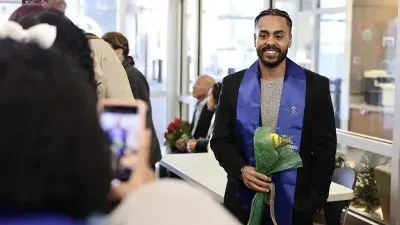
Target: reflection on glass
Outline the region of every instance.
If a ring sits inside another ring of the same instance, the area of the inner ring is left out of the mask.
[[[313,0],[300,0],[300,10],[303,11],[312,10],[313,8]]]
[[[351,56],[348,60],[350,61],[350,73],[348,78],[350,87],[348,125],[348,130],[385,139],[392,140],[393,134],[393,120],[394,90],[395,86],[393,73],[394,69],[394,60],[396,56],[395,50],[395,46],[397,22],[397,1],[385,2],[377,5],[373,2],[361,0],[354,0],[353,5],[352,20]],[[374,18],[368,15],[375,14]]]
[[[320,8],[326,8],[341,7],[345,7],[346,5],[346,0],[333,0],[335,1],[329,0],[318,0],[318,3],[317,3]]]
[[[313,35],[315,27],[314,15],[300,14],[297,24],[297,30],[296,34],[297,34],[295,42],[296,44],[296,53],[295,51],[296,63],[297,63],[307,69],[313,69],[314,66],[312,57],[313,55],[312,51],[313,51],[314,40]]]
[[[0,6],[0,24],[2,24],[7,21],[9,17],[21,4],[19,3],[1,3]]]
[[[79,1],[73,0],[66,0],[68,6],[66,10],[66,15],[78,26],[86,32],[92,33],[100,37],[105,33],[109,31],[116,31],[117,27],[117,2],[114,0],[83,0]]]
[[[257,57],[255,52],[253,36],[254,32],[254,18],[262,11],[264,2],[263,0],[253,0],[252,4],[244,6],[245,2],[238,0],[226,0],[220,1],[221,7],[215,6],[216,2],[211,0],[203,0],[203,13],[202,17],[203,21],[202,30],[202,72],[213,77],[218,81],[228,74],[233,73],[246,68],[252,64]]]
[[[390,158],[358,149],[350,148],[346,149],[342,149],[339,153],[343,153],[341,159],[337,158],[337,161],[341,160],[344,161],[343,166],[354,168],[357,173],[357,177],[355,191],[355,198],[351,205],[351,210],[357,213],[377,221],[386,221],[389,219],[390,197],[390,179],[391,167]]]
[[[168,1],[147,0],[149,1],[141,1],[137,3],[135,11],[137,23],[135,50],[133,56],[137,65],[136,67],[145,75],[151,87],[151,92],[166,91],[166,78],[167,36],[168,6]]]
[[[165,129],[167,126],[167,99],[165,98],[151,98],[152,116],[155,129],[157,136],[160,141],[160,143],[164,143],[165,140],[164,135]]]
[[[256,17],[257,14],[263,10],[263,1],[257,0],[252,0],[252,4],[248,4],[248,2],[247,1],[239,0],[220,0],[216,1],[210,0],[203,0],[202,4],[203,6],[203,10],[206,12],[216,15],[239,16]]]
[[[189,75],[189,85],[188,89],[190,93],[192,92],[192,88],[196,79],[198,75],[197,73],[197,69],[194,61],[198,61],[197,44],[196,40],[197,30],[197,20],[196,18],[198,14],[197,15],[196,1],[198,0],[189,0],[187,4],[188,5],[187,14],[186,19],[187,17],[187,28],[188,56],[187,54],[188,59],[188,63],[189,69],[188,67]]]
[[[317,49],[317,72],[320,74],[329,78],[331,85],[331,96],[335,111],[337,128],[342,128],[340,119],[341,109],[346,110],[346,107],[340,104],[343,96],[341,91],[343,76],[346,72],[345,68],[346,60],[345,48],[346,46],[346,28],[345,13],[327,14],[323,14],[317,17],[320,29],[319,36],[319,41]]]

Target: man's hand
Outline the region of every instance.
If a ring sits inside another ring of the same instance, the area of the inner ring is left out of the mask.
[[[176,141],[176,145],[177,149],[181,151],[182,152],[186,150],[186,145],[187,147],[185,139],[183,137],[181,138]]]
[[[242,173],[242,178],[246,186],[251,189],[257,192],[269,192],[270,182],[271,184],[271,178],[268,177],[262,174],[257,172],[255,168],[250,166],[247,166],[243,168]]]
[[[189,141],[188,144],[189,151],[193,153],[195,150],[197,143],[197,141],[193,139]]]

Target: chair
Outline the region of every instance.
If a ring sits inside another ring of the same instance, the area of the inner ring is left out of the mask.
[[[340,221],[343,209],[345,209],[343,220],[341,224],[345,224],[350,204],[351,200],[335,202],[329,202],[325,204],[324,209],[325,220],[328,225],[336,225],[340,224]],[[357,177],[356,172],[354,169],[347,167],[343,167],[335,169],[332,179],[332,181],[343,186],[353,189],[355,188],[356,180]]]

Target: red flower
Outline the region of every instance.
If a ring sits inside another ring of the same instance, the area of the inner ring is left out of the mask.
[[[168,133],[172,132],[174,129],[175,131],[175,127],[173,123],[170,123],[167,129]]]
[[[182,128],[182,121],[178,118],[177,117],[174,121],[174,128],[177,130],[181,130]]]

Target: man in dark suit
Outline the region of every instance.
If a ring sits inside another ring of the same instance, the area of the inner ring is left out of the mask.
[[[292,22],[287,12],[276,9],[268,9],[260,13],[255,20],[254,42],[259,59],[247,69],[228,76],[223,79],[223,85],[218,108],[216,114],[214,131],[211,143],[211,147],[217,159],[228,175],[228,180],[223,204],[245,225],[248,221],[252,198],[256,192],[268,192],[272,181],[275,186],[275,217],[279,225],[299,224],[304,225],[313,225],[313,214],[320,208],[327,199],[334,167],[337,140],[336,135],[334,113],[330,95],[329,80],[322,76],[299,66],[286,57],[291,43],[291,34]],[[253,139],[255,130],[260,126],[269,127],[279,134],[291,136],[303,163],[303,167],[299,169],[290,169],[276,173],[271,178],[257,172],[255,167],[254,146]],[[263,224],[272,224],[268,204],[263,217]]]
[[[193,88],[193,95],[198,101],[196,104],[195,110],[192,119],[190,126],[191,134],[194,139],[206,138],[210,127],[211,122],[214,112],[208,110],[207,104],[208,98],[207,100],[209,90],[212,88],[216,81],[211,77],[207,75],[202,75],[198,77],[198,78]],[[172,153],[187,153],[188,151],[187,147],[188,142],[187,138],[183,137],[176,142],[176,149],[171,149]]]

